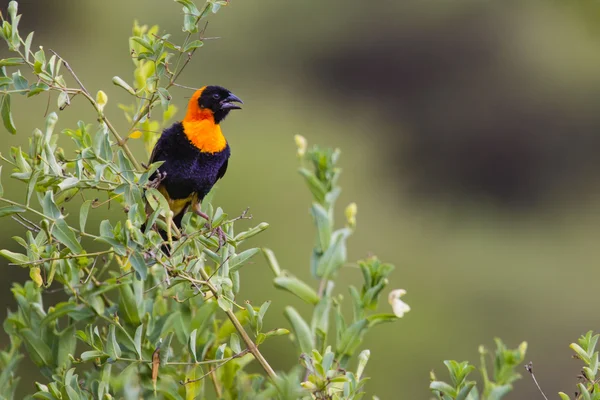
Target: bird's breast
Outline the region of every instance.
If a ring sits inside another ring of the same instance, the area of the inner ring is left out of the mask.
[[[227,147],[227,142],[222,132],[219,124],[215,124],[213,119],[203,119],[199,120],[193,120],[183,121],[184,132],[191,144],[203,153],[217,153],[222,151]]]

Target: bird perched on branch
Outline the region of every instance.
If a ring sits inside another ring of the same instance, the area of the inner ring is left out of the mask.
[[[210,217],[201,211],[201,202],[215,184],[226,172],[230,155],[230,148],[221,130],[220,124],[231,110],[242,109],[237,103],[244,102],[222,86],[205,86],[194,93],[189,102],[186,115],[183,121],[175,123],[164,131],[155,146],[150,157],[150,163],[165,161],[151,177],[160,193],[166,198],[173,213],[173,222],[180,229],[182,218],[190,205],[193,212],[210,222]],[[224,238],[224,232],[218,227],[217,232],[220,243]],[[164,232],[160,233],[165,237]]]

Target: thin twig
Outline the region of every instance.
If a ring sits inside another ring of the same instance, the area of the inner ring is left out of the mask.
[[[545,400],[549,400],[548,399],[542,390],[540,386],[537,381],[533,372],[533,364],[534,363],[530,362],[529,363],[525,365],[525,369],[529,372],[535,384],[539,391],[542,395]]]

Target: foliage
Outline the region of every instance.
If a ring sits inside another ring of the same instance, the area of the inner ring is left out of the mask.
[[[460,362],[452,360],[444,361],[451,379],[451,384],[438,380],[432,371],[430,388],[438,400],[497,400],[501,399],[512,390],[512,383],[522,377],[515,370],[524,360],[527,347],[527,343],[523,342],[515,349],[508,349],[500,339],[496,339],[496,349],[492,362],[493,366],[492,375],[488,375],[486,356],[490,352],[483,346],[479,346],[480,360],[480,370],[483,382],[483,388],[480,394],[475,381],[467,380],[468,375],[476,369],[468,361]]]
[[[598,377],[599,363],[596,348],[597,343],[600,336],[599,334],[594,335],[591,330],[579,338],[578,343],[571,343],[570,347],[575,353],[574,357],[584,362],[582,373],[578,378],[582,381],[577,383],[577,390],[574,397],[575,400],[596,400],[600,399],[600,385]],[[559,392],[560,400],[569,400],[572,398],[563,392]]]
[[[305,139],[298,137],[301,172],[314,198],[311,211],[318,232],[310,263],[312,274],[320,282],[317,290],[280,268],[271,249],[246,248],[244,242],[268,228],[266,222],[240,229],[249,214],[233,217],[204,200],[203,209],[211,218],[212,227],[223,227],[227,241],[222,246],[201,218],[188,212],[180,230],[174,225],[168,203],[149,179],[161,163],[144,166],[134,156],[127,141],[141,137],[149,153],[161,129],[176,113],[169,90],[179,86],[178,78],[204,40],[201,21],[229,2],[209,0],[200,9],[190,0],[177,0],[183,7],[183,39],[180,43],[157,28],[135,23],[129,43],[134,66],[133,82],[115,76],[113,83],[133,96],[131,104],[119,105],[130,124],[124,135],[108,119],[109,101],[104,90],[92,96],[70,66],[55,51],[33,47],[33,32],[23,39],[18,29],[20,18],[16,1],[9,2],[7,20],[3,15],[1,35],[15,57],[0,60],[0,112],[6,130],[18,133],[11,112],[11,96],[57,95],[56,109],[62,110],[83,97],[95,110],[99,121],[94,125],[82,121],[57,133],[57,112],[48,114],[44,129],[35,129],[26,147],[15,147],[1,157],[13,178],[24,183],[22,192],[7,198],[0,184],[0,216],[12,218],[24,227],[24,234],[13,237],[22,251],[0,250],[11,265],[29,270],[30,280],[12,289],[17,305],[3,323],[11,345],[0,353],[0,398],[13,398],[19,379],[18,365],[24,354],[38,367],[45,380],[36,384],[35,399],[132,399],[156,397],[172,399],[202,398],[213,393],[223,399],[361,398],[367,378],[363,376],[370,352],[362,350],[355,373],[347,371],[351,358],[357,355],[364,335],[375,325],[396,320],[397,315],[375,313],[393,267],[373,257],[357,262],[365,280],[361,289],[349,287],[354,317],[349,321],[341,314],[342,296],[334,293],[336,279],[347,265],[346,243],[356,226],[356,204],[346,207],[346,226],[334,230],[334,208],[339,192],[339,150],[307,148]],[[240,270],[261,251],[275,274],[274,286],[292,293],[314,307],[309,320],[290,306],[285,310],[301,362],[287,372],[276,374],[259,350],[269,338],[290,333],[284,328],[267,329],[263,324],[270,302],[255,307],[247,301],[239,305]],[[99,208],[116,203],[125,212],[91,227],[87,218]],[[47,293],[62,290],[66,300],[49,306]],[[77,150],[68,155],[59,145],[66,137],[73,141]],[[255,360],[262,372],[251,372],[245,368]],[[169,232],[165,242],[155,229],[157,225]],[[162,109],[159,121],[151,118],[158,106]],[[335,327],[330,336],[330,323],[333,318]],[[160,249],[169,247],[169,257]]]

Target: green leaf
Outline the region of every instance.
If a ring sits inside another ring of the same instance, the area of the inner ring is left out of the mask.
[[[327,211],[324,207],[317,203],[313,203],[311,209],[311,213],[314,219],[317,229],[317,236],[319,243],[319,247],[322,253],[329,248],[331,238],[332,234],[332,221]]]
[[[305,168],[300,168],[299,173],[304,177],[307,184],[315,199],[319,203],[324,203],[327,190],[315,175],[309,170]]]
[[[23,59],[19,58],[9,58],[5,59],[1,59],[0,62],[0,67],[13,66],[21,65],[25,63],[24,62]]]
[[[115,325],[109,325],[109,332],[107,338],[106,346],[106,350],[110,357],[115,360],[121,356],[121,350],[119,345],[116,339],[115,329]]]
[[[33,38],[34,32],[32,32],[34,31],[30,32],[25,41],[24,52],[26,62],[27,61],[29,61],[30,54],[30,50]]]
[[[274,278],[275,287],[286,290],[295,295],[306,302],[310,304],[316,305],[320,299],[317,293],[309,286],[304,282],[294,277],[281,276]]]
[[[203,42],[200,40],[194,40],[186,45],[183,51],[185,52],[189,52],[189,51],[203,46]]]
[[[86,351],[81,354],[80,357],[83,361],[87,361],[98,358],[104,358],[109,356],[105,353],[101,351],[96,350],[92,350],[90,351]]]
[[[23,91],[25,91],[24,92],[29,90],[29,84],[27,80],[21,75],[20,71],[15,71],[12,75],[13,84],[16,90]],[[22,93],[20,94],[24,94],[26,93]]]
[[[30,204],[32,194],[34,193],[37,182],[42,171],[40,170],[35,170],[31,175],[28,182],[26,193],[26,205]],[[60,217],[60,213],[59,211],[59,215]],[[58,208],[55,209],[58,210]]]
[[[54,201],[53,194],[52,190],[48,190],[45,195],[42,201],[42,208],[44,215],[54,220],[61,218],[62,215],[60,211]]]
[[[2,249],[4,250],[0,250],[0,256],[1,256],[9,260],[10,262],[18,264],[25,264],[30,262],[29,258],[25,255],[22,254],[9,251],[10,250]]]
[[[6,206],[0,208],[0,217],[2,217],[15,214],[17,213],[21,213],[26,211],[25,209],[19,206]]]
[[[332,276],[346,261],[347,254],[346,249],[346,241],[352,232],[349,228],[342,228],[333,233],[331,244],[319,260],[317,268],[317,276],[328,278]]]
[[[68,248],[75,254],[79,254],[83,252],[83,249],[80,243],[78,242],[74,232],[64,220],[65,219],[59,219],[55,221],[52,230],[52,236],[57,240],[63,244]]]
[[[126,90],[130,94],[135,96],[136,94],[135,90],[126,82],[121,78],[117,76],[114,76],[112,80],[113,84],[122,88]]]
[[[125,321],[136,326],[140,324],[140,318],[138,309],[134,294],[132,289],[130,285],[120,285],[119,288],[120,295],[119,298],[119,309],[120,315],[122,315]]]
[[[453,399],[455,399],[457,395],[456,389],[444,382],[438,381],[434,381],[430,383],[430,390],[433,390],[438,391],[449,396]]]
[[[571,400],[569,396],[563,392],[560,392],[558,393],[561,399],[562,400]]]
[[[154,53],[154,51],[152,45],[146,40],[140,37],[132,37],[131,39],[135,42],[139,44],[151,52]]]
[[[2,116],[3,123],[6,129],[12,134],[16,134],[17,131],[12,117],[11,110],[11,106],[10,95],[6,93],[2,98],[0,105],[0,112]]]
[[[287,306],[284,312],[286,317],[292,326],[297,342],[299,348],[301,352],[307,354],[311,354],[313,348],[315,347],[313,338],[309,327],[307,323],[293,307]]]
[[[230,337],[230,347],[234,353],[235,354],[237,354],[241,352],[241,347],[240,340],[237,334],[236,333],[232,333]]]
[[[273,251],[270,249],[266,248],[262,248],[263,255],[264,255],[266,259],[269,266],[273,272],[276,277],[280,276],[281,274],[281,269]]]
[[[362,340],[362,338],[368,327],[368,322],[366,319],[362,319],[351,324],[348,328],[344,330],[341,336],[341,340],[337,343],[336,350],[336,354],[338,357],[342,355],[349,355],[353,354],[356,349],[360,344]]]
[[[239,270],[247,261],[259,252],[260,252],[260,248],[254,248],[243,251],[242,253],[236,255],[230,259],[229,264],[229,271],[231,272]]]
[[[30,89],[27,95],[27,97],[32,97],[38,94],[49,90],[49,86],[44,83],[35,83],[30,86]]]
[[[56,353],[57,362],[57,366],[63,368],[69,368],[71,365],[71,360],[69,356],[75,354],[76,346],[75,325],[71,325],[71,326],[65,329],[60,333],[59,338],[58,345],[58,349]]]
[[[82,205],[80,209],[80,216],[79,220],[80,226],[80,230],[85,233],[85,227],[89,212],[92,202],[91,200],[86,200]]]
[[[173,332],[169,332],[163,341],[160,346],[161,350],[160,351],[160,365],[164,365],[168,362],[169,356],[169,351],[172,339],[174,335],[174,333]]]
[[[148,269],[144,258],[139,251],[133,251],[129,259],[130,262],[136,272],[139,276],[142,281],[145,281],[147,277]]]
[[[194,329],[190,334],[188,342],[188,347],[193,357],[196,362],[198,361],[196,353],[196,341],[197,329]]]
[[[143,356],[142,351],[142,344],[143,328],[143,324],[137,327],[134,337],[134,341],[136,352],[141,360]]]
[[[165,88],[159,87],[157,91],[160,99],[161,105],[164,110],[168,109],[169,104],[171,99],[171,95],[169,93]]]
[[[46,366],[50,366],[52,363],[52,352],[51,350],[41,337],[30,329],[23,329],[18,332],[22,337],[27,348],[29,354],[33,362],[39,367]]]

